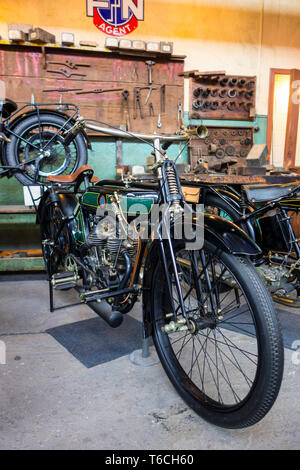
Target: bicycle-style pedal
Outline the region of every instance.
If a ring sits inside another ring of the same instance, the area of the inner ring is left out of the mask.
[[[79,280],[79,276],[73,271],[65,271],[67,272],[57,273],[53,275],[52,274],[51,282],[52,286],[57,290],[65,290],[71,288],[76,287],[77,283],[77,280]]]

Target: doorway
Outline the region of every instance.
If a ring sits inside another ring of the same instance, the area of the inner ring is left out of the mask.
[[[295,69],[271,69],[270,74],[269,103],[267,137],[267,142],[269,153],[269,163],[277,168],[287,170],[300,166],[300,137],[298,137],[300,130],[299,109],[300,87],[300,71]]]

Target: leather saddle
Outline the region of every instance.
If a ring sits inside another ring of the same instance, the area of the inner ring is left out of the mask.
[[[89,182],[94,183],[99,181],[99,178],[94,176],[94,171],[91,166],[87,165],[82,165],[77,171],[72,174],[68,175],[50,175],[46,177],[47,181],[64,185],[70,185],[75,184],[80,185],[81,183],[84,179],[86,177],[88,178]]]
[[[2,106],[2,115],[5,119],[9,117],[12,113],[16,111],[18,107],[16,103],[13,101],[7,98],[2,101],[0,101],[0,106]]]
[[[273,185],[243,185],[243,189],[247,197],[248,201],[257,203],[262,202],[268,202],[281,197],[289,197],[292,192],[298,185],[298,182],[293,184]]]

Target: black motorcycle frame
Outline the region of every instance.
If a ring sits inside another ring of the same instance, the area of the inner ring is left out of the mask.
[[[256,220],[266,214],[271,210],[278,210],[276,221],[280,227],[280,231],[282,235],[282,245],[289,251],[294,248],[299,260],[300,258],[300,248],[291,221],[292,217],[287,214],[292,211],[296,213],[300,211],[300,205],[293,205],[292,200],[298,196],[300,191],[300,185],[296,185],[289,195],[284,195],[265,203],[261,202],[259,208],[252,202],[247,199],[242,191],[238,192],[233,187],[212,187],[214,186],[205,187],[201,197],[201,202],[205,204],[206,193],[214,194],[225,202],[236,212],[239,217],[235,222],[239,225],[246,226],[249,234],[254,241],[261,247],[264,243],[261,232],[256,222]],[[276,240],[273,239],[273,245],[268,247],[272,252],[276,247]]]
[[[297,295],[297,299],[293,301],[287,297],[278,297],[275,292],[273,297],[276,302],[287,304],[299,308],[300,288],[300,253],[299,238],[297,238],[291,221],[294,215],[290,212],[297,214],[300,210],[300,200],[299,196],[300,188],[299,184],[284,185],[279,187],[286,191],[285,194],[267,201],[251,201],[246,192],[245,188],[238,186],[238,190],[230,186],[201,184],[202,192],[201,190],[200,200],[205,206],[207,198],[211,195],[214,196],[227,205],[228,209],[234,214],[234,223],[244,229],[258,245],[261,249],[261,254],[252,260],[257,267],[261,266],[265,262],[271,265],[277,266],[282,265],[286,267],[288,272],[296,277],[296,283],[294,288]]]
[[[118,308],[118,298],[125,294],[131,294],[135,300],[130,307],[131,309],[139,293],[143,292],[143,340],[146,341],[152,335],[152,318],[149,310],[150,302],[150,286],[153,270],[156,264],[153,260],[161,259],[165,272],[169,294],[171,294],[171,287],[170,274],[167,264],[168,259],[172,259],[172,269],[183,315],[185,315],[185,308],[179,281],[171,235],[163,240],[161,233],[167,233],[164,226],[165,222],[162,218],[158,231],[158,239],[149,244],[149,240],[142,240],[137,267],[131,283],[132,287],[119,286],[106,292],[94,291],[85,297],[84,301],[88,304],[92,302],[100,301],[110,298],[114,298],[114,308]],[[258,247],[245,232],[224,218],[204,214],[204,236],[214,241],[218,250],[225,251],[232,254],[240,254],[250,256],[257,256],[260,251]],[[43,213],[46,199],[51,204],[59,204],[64,214],[64,217],[52,245],[56,248],[58,239],[62,231],[67,228],[72,239],[72,226],[78,199],[74,196],[78,189],[62,189],[53,185],[44,194],[39,206],[38,219],[43,221]],[[170,166],[176,171],[175,165],[172,161],[168,160],[162,164],[162,177],[157,185],[155,185],[160,203],[165,204],[170,208],[174,197],[165,178],[165,168]],[[52,273],[50,268],[48,272],[50,307],[51,311],[65,307],[54,307],[53,287],[51,281]],[[85,232],[89,232],[88,214],[80,207]],[[177,180],[179,190],[176,196],[184,207],[186,203],[182,192],[178,175]],[[96,186],[111,184],[125,186],[123,182],[105,181],[98,182]],[[142,290],[138,281],[142,264],[145,260]],[[150,184],[134,182],[132,185],[148,189]],[[233,232],[237,235],[232,242],[226,235]],[[76,253],[79,248],[75,243],[71,250]],[[85,178],[85,190],[88,189],[88,178]],[[194,217],[196,223],[196,214],[191,212],[191,217]],[[79,256],[76,256],[76,262],[80,265]],[[128,281],[129,272],[124,277]],[[50,257],[49,267],[51,267],[51,260],[52,253]],[[186,316],[187,326],[189,321]],[[147,256],[144,260],[147,249]]]

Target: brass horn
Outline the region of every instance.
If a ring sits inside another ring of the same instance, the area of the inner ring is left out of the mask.
[[[182,125],[182,129],[185,133],[187,137],[195,135],[196,136],[200,139],[203,139],[207,137],[208,135],[208,130],[206,126],[205,125],[201,125],[199,126],[198,126],[193,129],[188,129],[187,127],[183,126]]]

